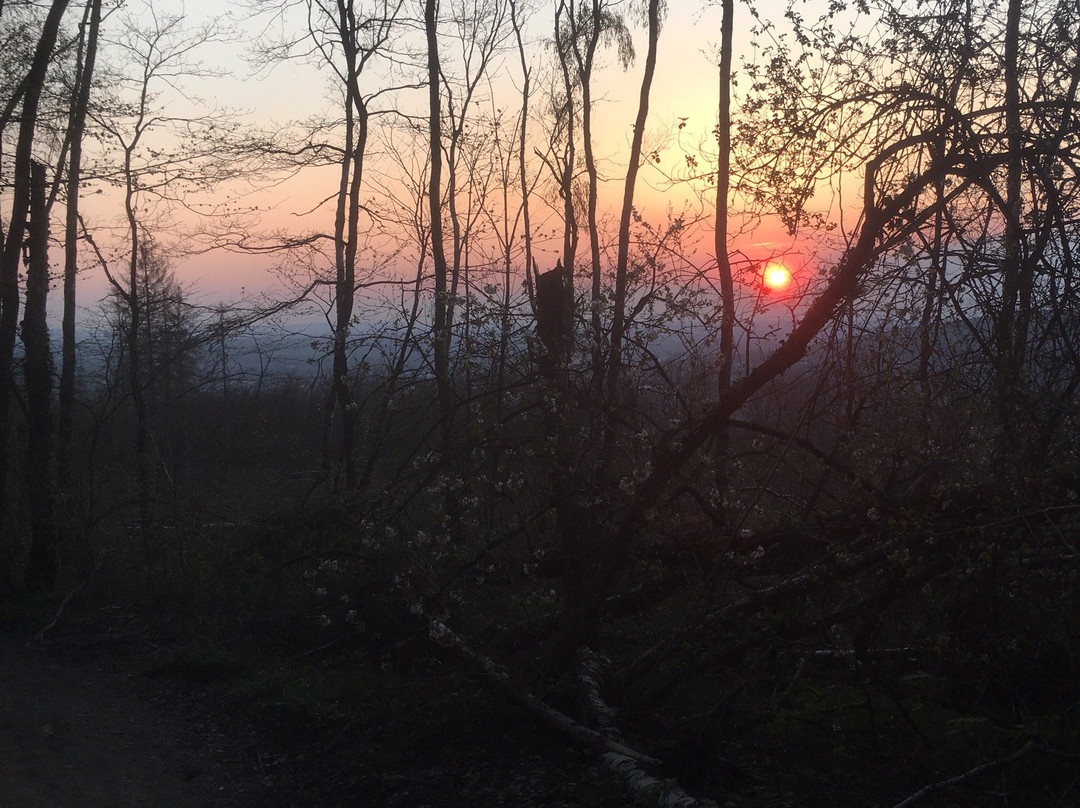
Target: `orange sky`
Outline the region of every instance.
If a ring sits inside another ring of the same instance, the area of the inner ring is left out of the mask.
[[[719,29],[719,8],[690,13],[680,4],[669,3],[669,16],[662,34],[646,144],[660,150],[663,170],[675,172],[684,164],[683,147],[707,136],[714,124],[717,92],[714,51]],[[246,108],[249,120],[264,124],[324,112],[328,107],[319,72],[293,65],[279,66],[271,73],[255,78],[241,61],[240,36],[211,46],[203,54],[204,63],[220,67],[223,76],[194,84],[193,93],[217,105]],[[638,62],[624,74],[610,52],[603,55],[597,84],[595,118],[601,170],[608,179],[601,192],[610,217],[616,216],[622,192],[622,178],[636,107],[645,49],[643,31],[634,28]],[[274,261],[265,257],[240,256],[216,251],[178,261],[177,272],[182,281],[197,288],[201,299],[234,298],[276,286],[279,282],[270,271]],[[334,190],[334,176],[324,170],[311,177],[294,179],[249,200],[260,207],[259,222],[262,227],[330,230],[332,208],[301,217]],[[661,174],[647,168],[640,176],[635,200],[639,209],[652,220],[661,221],[669,207],[678,212],[685,203],[711,219],[711,189],[707,192],[704,208],[690,189],[669,186]],[[778,226],[761,226],[734,244],[738,255],[756,261],[798,251],[795,242]],[[217,0],[187,0],[185,10],[190,22],[223,9]],[[105,292],[106,286],[94,272],[85,281],[79,297],[85,306]],[[546,36],[553,12],[545,8],[531,23],[537,36]],[[513,52],[504,58],[503,78],[516,83],[519,69]],[[745,10],[736,3],[737,31],[747,29],[750,22]],[[788,257],[789,266],[798,274],[807,258],[796,254]],[[552,241],[548,261],[555,261],[557,245]],[[106,209],[94,211],[101,221],[111,215]],[[702,238],[702,249],[711,250],[711,238]],[[539,49],[537,58],[550,58],[550,53]]]

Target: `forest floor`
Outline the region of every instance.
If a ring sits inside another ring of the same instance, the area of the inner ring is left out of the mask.
[[[215,726],[195,722],[162,704],[137,678],[88,659],[77,659],[56,650],[29,646],[25,640],[5,636],[0,639],[0,789],[5,805],[31,808],[60,808],[77,805],[88,808],[162,806],[258,805],[265,798],[266,786],[245,764],[240,738],[224,736]]]
[[[206,676],[207,668],[178,653],[183,641],[108,631],[97,636],[56,630],[44,646],[25,634],[0,635],[0,808],[17,805],[26,808],[133,808],[142,806],[267,808],[343,806],[600,806],[621,804],[625,796],[577,751],[563,748],[512,707],[456,674],[441,679],[395,674],[387,682],[368,681],[371,692],[334,716],[283,708],[281,698],[253,697],[251,670],[235,676]],[[305,675],[297,671],[285,674],[296,685]]]

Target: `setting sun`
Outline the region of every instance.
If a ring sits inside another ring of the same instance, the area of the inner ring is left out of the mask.
[[[791,271],[783,264],[776,262],[770,262],[762,269],[762,281],[766,289],[773,291],[781,291],[789,285],[792,279]]]

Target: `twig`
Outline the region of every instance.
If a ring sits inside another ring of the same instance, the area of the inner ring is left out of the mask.
[[[908,808],[933,793],[952,786],[964,783],[992,769],[1006,764],[1022,756],[1035,747],[1035,741],[1030,741],[1021,748],[1009,756],[981,764],[964,773],[935,783],[929,784],[893,807],[896,808]]]
[[[52,620],[35,635],[34,641],[40,644],[44,644],[44,635],[57,624],[65,608],[76,593],[86,584],[85,580],[67,594],[60,604]]]

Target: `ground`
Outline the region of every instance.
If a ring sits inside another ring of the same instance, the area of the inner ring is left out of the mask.
[[[276,704],[251,699],[249,674],[234,678],[206,677],[206,669],[177,664],[180,639],[66,634],[58,629],[44,646],[26,635],[0,635],[0,808],[141,808],[145,806],[176,808],[332,808],[337,807],[423,808],[623,805],[625,794],[585,755],[544,734],[510,704],[467,676],[417,676],[370,683],[370,703],[355,701],[337,717],[284,715]]]
[[[25,808],[109,808],[243,806],[266,804],[269,789],[245,763],[234,739],[225,739],[206,723],[201,726],[188,717],[155,702],[139,678],[87,661],[73,660],[51,650],[29,645],[22,639],[4,637],[0,641],[0,791],[3,805]]]

